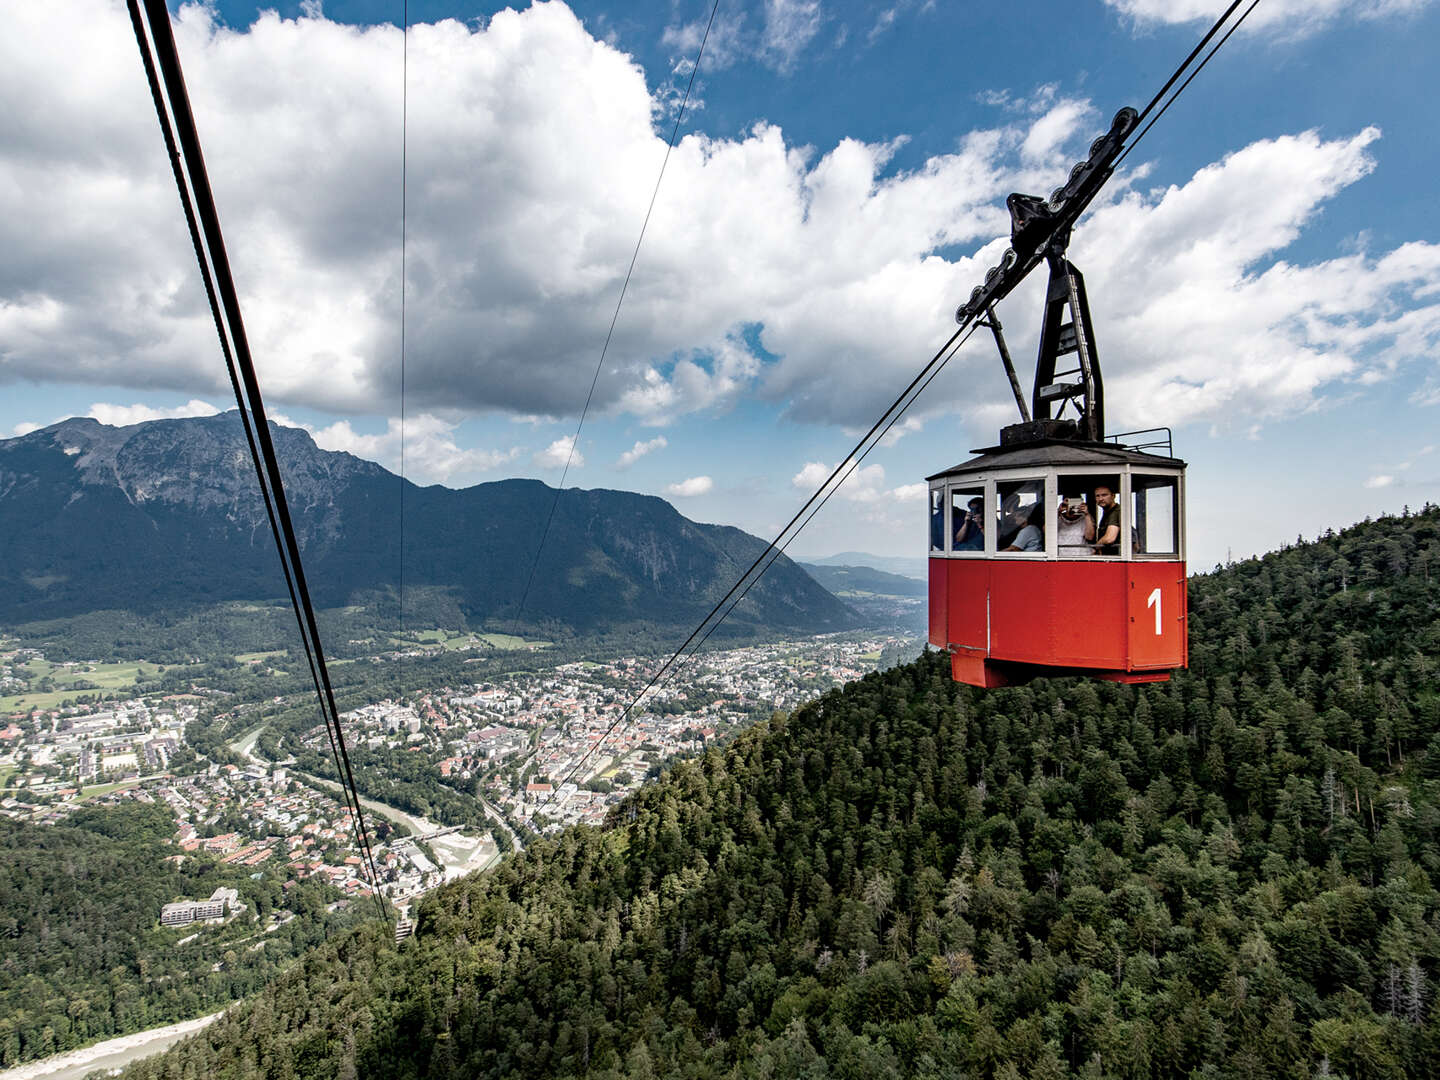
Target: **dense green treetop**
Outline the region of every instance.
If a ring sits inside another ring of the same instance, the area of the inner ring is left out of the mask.
[[[1440,512],[1427,507],[1191,580],[1191,670],[1168,683],[1137,688],[1068,679],[985,693],[953,683],[939,655],[867,677],[675,769],[622,804],[604,829],[572,828],[487,872],[436,891],[418,907],[416,936],[396,947],[377,922],[322,948],[200,1036],[129,1072],[133,1077],[1165,1077],[1430,1077],[1440,1056],[1440,677]]]

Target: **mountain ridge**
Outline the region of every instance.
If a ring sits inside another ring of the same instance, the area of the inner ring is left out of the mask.
[[[107,608],[160,609],[284,595],[283,585],[238,414],[232,411],[212,417],[154,421],[114,429],[91,419],[72,419],[0,443],[0,621],[19,622]],[[563,625],[579,633],[642,621],[662,625],[694,624],[765,547],[764,542],[733,527],[692,522],[659,497],[612,490],[553,489],[537,479],[507,479],[460,489],[404,483],[406,515],[404,578],[408,589],[441,591],[471,620],[513,620],[553,502],[555,516],[522,613],[528,625]],[[319,606],[345,606],[362,594],[384,593],[396,580],[402,542],[393,510],[402,480],[379,465],[342,452],[320,450],[306,431],[271,425],[312,592]],[[850,628],[857,616],[783,555],[735,615],[736,624],[780,631],[815,632]]]

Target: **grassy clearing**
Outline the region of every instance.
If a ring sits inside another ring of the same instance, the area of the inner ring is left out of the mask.
[[[58,665],[43,661],[33,660],[17,667],[26,672],[34,682],[48,677],[55,688],[49,691],[32,691],[0,697],[0,714],[25,712],[32,708],[48,709],[58,707],[67,699],[73,699],[83,694],[110,696],[133,688],[141,678],[149,678],[160,672],[162,666],[145,661],[137,661],[109,664]]]
[[[82,802],[118,791],[138,786],[139,780],[128,780],[113,783],[90,786],[83,788],[76,801]]]
[[[237,663],[246,664],[258,663],[272,658],[286,655],[287,649],[276,650],[238,654],[234,657]]]
[[[4,715],[27,712],[32,708],[46,709],[57,708],[64,700],[71,700],[81,693],[96,693],[96,691],[77,691],[68,689],[44,693],[38,692],[0,697],[0,715]]]
[[[489,633],[476,636],[498,649],[513,650],[529,647],[534,648],[548,648],[554,643],[546,640],[528,640],[514,635]]]
[[[881,650],[876,650],[871,652],[865,653],[860,655],[859,659],[869,662],[878,662],[881,657]]]

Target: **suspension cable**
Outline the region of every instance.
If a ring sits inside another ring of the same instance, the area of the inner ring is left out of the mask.
[[[1261,0],[1252,0],[1249,6],[1213,47],[1143,129],[1138,132],[1116,159],[1112,168],[1117,168],[1135,147],[1168,110],[1236,30],[1241,26]],[[1196,48],[1196,53],[1202,47],[1235,9],[1242,0],[1236,0]],[[1147,114],[1161,95],[1158,95],[1145,110]],[[1167,88],[1179,74],[1185,64],[1167,84]],[[1186,64],[1196,55],[1193,51]],[[1140,119],[1144,119],[1144,113]]]
[[[242,422],[322,712],[336,759],[347,811],[351,812],[357,844],[371,877],[371,891],[382,919],[389,921],[389,910],[379,892],[379,879],[352,772],[292,520],[249,346],[197,131],[190,106],[165,0],[146,0],[143,21],[138,0],[126,0],[208,298]]]
[[[656,202],[662,181],[678,136],[720,2],[715,0],[700,44],[642,224],[582,410],[542,532],[512,624],[511,636],[516,637],[520,621],[556,511],[568,472],[577,450],[579,437],[584,425],[613,336],[620,312]]]
[[[977,322],[955,333],[922,373],[923,383],[918,377],[891,407],[883,424],[871,429],[785,528],[780,531],[758,560],[736,583],[736,589],[744,582],[744,587],[724,611],[714,616],[730,594],[708,614],[697,629],[705,632],[691,645],[690,638],[631,701],[595,744],[580,757],[538,812],[542,812],[557,795],[559,787],[570,781],[589,757],[603,746],[649,691],[658,684],[662,689],[677,679],[690,664],[711,635],[734,611],[757,583],[868,456],[980,326]],[[810,511],[792,532],[791,527],[808,507]],[[667,666],[670,672],[661,682]]]
[[[399,479],[398,518],[399,546],[397,576],[397,605],[399,638],[403,647],[405,623],[404,600],[405,572],[406,402],[406,330],[408,205],[408,0],[402,1],[402,146],[401,201],[400,321],[399,393]]]
[[[732,598],[753,585],[752,574],[756,581],[768,568],[768,564],[756,574],[769,555],[772,564],[782,541],[787,545],[799,531],[795,526],[816,503],[826,501],[833,492],[853,470],[854,459],[868,453],[873,439],[877,443],[909,406],[928,382],[949,359],[974,329],[973,318],[957,328],[931,359],[887,408],[816,490],[775,536],[631,701],[603,737],[601,743],[630,713],[638,703],[678,661],[681,656]],[[583,754],[562,785],[589,756],[593,749]],[[558,787],[538,812],[545,809],[558,793]]]

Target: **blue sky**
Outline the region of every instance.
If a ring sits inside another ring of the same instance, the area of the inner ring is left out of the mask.
[[[802,502],[815,465],[831,466],[952,329],[951,313],[998,254],[1008,190],[1050,191],[1122,104],[1142,106],[1209,23],[1207,0],[985,6],[939,2],[723,1],[680,143],[667,171],[568,484],[651,491],[692,517],[770,533]],[[1439,245],[1434,199],[1433,43],[1440,39],[1440,6],[1423,0],[1262,0],[1254,15],[1133,154],[1071,244],[1091,289],[1113,428],[1169,423],[1190,469],[1190,561],[1200,567],[1440,496]],[[411,2],[406,471],[419,482],[461,485],[521,474],[556,481],[649,197],[708,3],[540,5],[522,9]],[[399,398],[399,3],[185,8],[178,37],[270,407],[330,446],[397,465]],[[0,275],[0,437],[76,413],[116,422],[231,405],[123,6],[106,0],[60,0],[21,13],[1,49],[0,244],[12,253]],[[796,554],[924,552],[922,477],[993,441],[1009,396],[992,347],[977,340],[933,386],[901,439],[878,451],[791,549]],[[1039,297],[1021,289],[1002,310],[1023,373],[1032,356]]]

